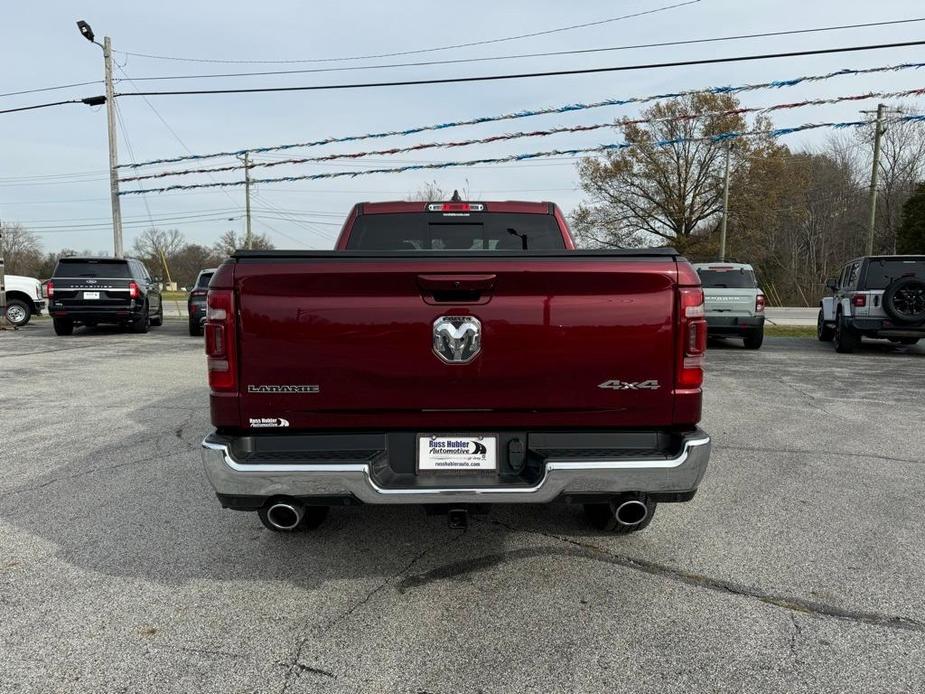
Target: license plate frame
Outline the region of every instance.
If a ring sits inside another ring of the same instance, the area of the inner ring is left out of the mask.
[[[478,473],[497,473],[498,467],[499,436],[495,434],[473,433],[418,433],[416,441],[416,469],[418,473],[432,474],[473,472]],[[485,450],[479,450],[478,446],[463,448],[457,445],[433,447],[430,442],[442,443],[453,442],[466,442],[470,444],[479,444]]]
[[[87,300],[100,300],[100,291],[84,291],[82,299]]]

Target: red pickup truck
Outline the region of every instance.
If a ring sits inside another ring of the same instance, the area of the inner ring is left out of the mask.
[[[317,527],[332,506],[360,504],[416,504],[448,513],[451,527],[464,527],[470,512],[485,510],[490,503],[581,503],[594,526],[626,534],[649,524],[657,503],[690,501],[702,479],[710,454],[710,439],[699,427],[706,328],[699,276],[673,249],[576,250],[562,213],[553,203],[467,201],[360,203],[352,209],[333,251],[238,251],[217,270],[209,286],[205,333],[214,432],[203,440],[205,472],[223,507],[256,512],[267,529],[289,531]]]

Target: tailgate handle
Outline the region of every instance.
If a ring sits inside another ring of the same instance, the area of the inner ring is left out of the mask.
[[[434,304],[441,303],[487,303],[491,296],[494,286],[496,275],[492,274],[442,274],[438,275],[417,275],[417,282],[422,297],[426,303]]]

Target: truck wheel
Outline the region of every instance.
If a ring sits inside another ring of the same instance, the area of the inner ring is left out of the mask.
[[[265,528],[274,532],[286,533],[303,531],[316,529],[321,525],[328,515],[329,507],[325,506],[306,506],[302,507],[302,516],[300,521],[293,527],[287,528],[271,522],[270,517],[270,512],[276,504],[268,504],[258,510],[258,517]],[[281,520],[281,517],[276,517],[277,521]]]
[[[852,353],[859,346],[861,339],[860,335],[848,324],[844,317],[840,315],[837,319],[833,338],[833,342],[836,352],[841,353]]]
[[[817,320],[817,337],[819,341],[826,342],[831,342],[834,336],[834,328],[831,326],[826,324],[824,320],[824,314],[823,309],[820,308]]]
[[[746,349],[757,350],[762,346],[764,334],[763,327],[749,331],[749,332],[745,334],[743,341]]]
[[[147,307],[145,305],[140,316],[131,322],[130,326],[133,333],[147,333],[150,326],[151,322]]]
[[[200,336],[203,334],[201,326],[199,320],[189,320],[189,336]]]
[[[627,534],[645,529],[650,524],[658,504],[644,497],[634,496],[623,496],[612,499],[609,503],[598,503],[584,504],[584,511],[587,519],[594,528],[616,534]],[[643,505],[645,512],[643,516]]]
[[[68,318],[53,318],[53,325],[56,335],[63,336],[70,335],[73,333],[74,325],[73,320]]]
[[[17,327],[22,327],[29,323],[31,316],[31,308],[24,302],[17,299],[9,299],[6,308],[6,319],[13,325]]]
[[[158,314],[153,318],[152,318],[150,322],[151,326],[157,327],[162,326],[163,322],[163,304],[159,308]]]

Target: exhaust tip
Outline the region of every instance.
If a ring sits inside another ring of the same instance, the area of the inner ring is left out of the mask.
[[[632,499],[623,502],[617,506],[614,512],[617,522],[625,526],[633,526],[638,525],[644,521],[648,515],[648,507],[644,502],[638,499]]]
[[[266,515],[269,522],[273,527],[279,530],[291,530],[297,527],[301,521],[303,516],[303,510],[300,506],[296,506],[288,503],[275,503],[267,511]]]

